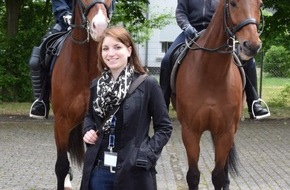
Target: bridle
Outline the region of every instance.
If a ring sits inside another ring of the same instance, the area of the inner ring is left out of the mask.
[[[254,18],[250,18],[246,19],[237,25],[232,27],[232,31],[227,24],[227,20],[229,20],[232,24],[232,21],[229,9],[229,0],[227,0],[224,7],[224,24],[226,28],[226,32],[228,36],[233,37],[234,37],[236,32],[237,32],[245,26],[251,24],[255,24],[257,26],[257,30],[259,30],[259,24]],[[260,11],[262,19],[262,27],[261,31],[259,31],[259,35],[261,35],[263,31],[264,27],[264,18],[262,13],[262,9],[260,7]]]
[[[89,25],[89,21],[87,20],[87,16],[89,13],[89,12],[93,6],[99,3],[103,4],[105,6],[107,13],[108,17],[109,15],[109,9],[104,0],[92,0],[92,2],[88,5],[86,7],[82,1],[83,0],[76,0],[80,11],[81,21],[82,19],[82,24],[75,24],[73,23],[70,25],[72,29],[75,28],[86,29],[87,33],[87,37],[85,40],[81,41],[79,41],[73,38],[72,33],[71,32],[70,38],[71,36],[72,41],[78,44],[83,44],[87,42],[89,42],[89,36],[90,38],[89,30],[90,32]],[[72,19],[74,19],[74,14]]]
[[[251,24],[255,24],[257,26],[257,30],[259,30],[259,23],[253,18],[248,18],[243,21],[240,23],[234,26],[234,25],[230,28],[227,23],[228,19],[231,24],[232,22],[232,21],[229,9],[229,0],[226,0],[224,7],[224,15],[223,20],[228,38],[226,43],[216,48],[210,48],[202,47],[196,43],[194,39],[189,42],[186,39],[186,44],[189,49],[192,50],[202,50],[210,52],[227,53],[231,53],[235,52],[235,48],[238,41],[237,41],[235,36],[236,32],[237,32],[247,25]],[[259,31],[259,35],[261,35],[264,29],[264,18],[262,12],[262,8],[260,8],[260,9],[262,24],[261,30]],[[190,47],[194,44],[196,47],[194,48]]]

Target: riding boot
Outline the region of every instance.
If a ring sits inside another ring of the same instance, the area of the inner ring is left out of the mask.
[[[48,95],[45,94],[44,90],[45,90],[44,86],[45,88],[44,80],[45,82],[44,70],[40,62],[40,48],[38,47],[34,47],[32,51],[31,57],[29,62],[30,70],[30,74],[32,83],[34,98],[35,100],[32,105],[30,111],[30,117],[41,119],[49,117],[48,116],[49,106]]]
[[[254,59],[252,59],[250,60],[244,64],[244,68],[246,76],[246,84],[245,88],[247,105],[248,107],[248,111],[250,118],[250,119],[254,119],[257,117],[261,117],[265,116],[266,117],[269,113],[267,109],[262,108],[261,104],[259,100],[259,97],[257,93],[257,78],[256,67]]]
[[[169,70],[166,68],[161,68],[160,71],[160,84],[163,94],[167,108],[168,110],[169,108],[171,94],[170,79],[170,74],[171,74]]]

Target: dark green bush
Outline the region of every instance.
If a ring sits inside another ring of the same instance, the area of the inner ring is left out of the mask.
[[[269,77],[284,77],[282,78],[290,77],[290,52],[286,50],[283,46],[271,46],[271,48],[266,52],[264,60],[264,71],[268,73],[269,75]]]
[[[0,90],[0,102],[19,101],[21,102],[26,101],[32,101],[33,97],[29,71],[29,64],[28,64],[32,48],[39,45],[42,37],[46,32],[48,27],[53,20],[51,13],[51,5],[49,5],[49,15],[44,14],[45,6],[45,2],[39,2],[25,1],[26,3],[22,9],[19,21],[19,30],[16,36],[10,37],[6,34],[6,15],[1,11],[0,18]],[[0,10],[4,11],[4,5],[0,6]]]

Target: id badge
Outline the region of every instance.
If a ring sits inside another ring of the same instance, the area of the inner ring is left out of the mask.
[[[117,153],[115,152],[111,152],[105,151],[104,154],[104,165],[107,166],[116,167],[117,163]]]

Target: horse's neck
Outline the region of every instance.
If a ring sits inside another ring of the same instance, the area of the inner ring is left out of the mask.
[[[76,59],[78,60],[73,63],[74,65],[73,69],[76,70],[73,72],[79,73],[83,75],[83,77],[88,77],[90,81],[91,80],[97,77],[98,72],[97,65],[97,42],[93,41],[95,40],[90,39],[90,41],[86,43],[81,45],[73,42],[71,42],[72,44],[72,51],[71,51],[74,56],[79,57]]]
[[[201,50],[203,51],[196,52],[199,58],[198,60],[202,60],[202,64],[200,64],[202,75],[203,76],[207,78],[210,76],[210,78],[218,78],[223,77],[228,74],[230,67],[231,67],[232,57],[231,53],[209,52],[210,51]],[[208,30],[206,35],[204,39],[202,39],[203,43],[203,47],[207,48],[212,49],[218,48],[226,43],[226,38],[225,33],[223,28],[220,28],[223,26],[215,25],[210,25],[212,26],[207,29]]]
[[[226,45],[228,41],[228,36],[227,36],[225,27],[223,21],[223,12],[220,7],[219,11],[217,11],[213,17],[211,22],[207,28],[205,33],[201,40],[202,46],[209,49],[215,49]],[[207,62],[206,67],[214,67],[217,69],[219,68],[222,72],[226,72],[229,68],[229,64],[231,64],[232,57],[231,53],[222,53],[218,52],[214,53],[212,52],[208,52],[203,54],[202,60],[207,60],[204,62]],[[221,51],[225,51],[227,49],[222,48]],[[217,63],[218,61],[222,63]]]
[[[217,11],[214,15],[209,25],[206,30],[205,34],[204,35],[205,38],[204,43],[204,47],[212,49],[219,47],[227,43],[227,38],[225,27],[223,21],[223,13],[220,12],[222,11]]]
[[[74,6],[75,7],[74,10],[73,14],[74,16],[73,25],[75,25],[75,26],[72,30],[72,37],[77,41],[82,42],[86,40],[89,34],[86,27],[87,27],[86,24],[81,15],[83,14],[83,11],[81,11],[79,5],[78,6],[78,1],[74,1],[76,2]]]
[[[79,72],[85,74],[85,76],[88,76],[89,80],[90,81],[96,77],[98,73],[97,66],[97,58],[96,54],[97,50],[97,42],[96,42],[90,37],[88,32],[86,28],[79,27],[84,24],[84,22],[81,17],[82,13],[76,1],[75,5],[74,14],[74,19],[73,23],[78,27],[73,28],[72,31],[72,38],[75,40],[71,41],[72,45],[72,52],[76,52],[76,53],[78,57],[78,61],[74,63],[75,64],[75,72]],[[89,42],[84,42],[86,41],[89,36]]]
[[[93,79],[96,78],[99,73],[98,69],[97,68],[97,48],[98,44],[94,40],[90,39],[89,45],[89,49],[88,49],[90,53],[89,53],[88,57],[89,61],[88,65],[89,71],[89,77],[91,81]]]

